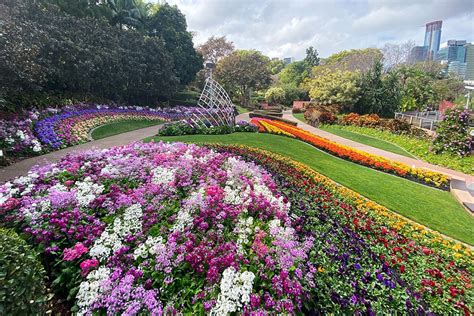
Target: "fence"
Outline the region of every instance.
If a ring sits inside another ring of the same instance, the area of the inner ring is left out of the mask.
[[[395,113],[395,118],[398,119],[403,120],[407,122],[412,125],[422,128],[432,130],[436,129],[437,126],[440,121],[440,113],[437,111],[426,111],[424,112],[415,112]]]

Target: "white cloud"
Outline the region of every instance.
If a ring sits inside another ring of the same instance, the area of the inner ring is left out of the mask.
[[[469,42],[474,41],[474,1],[468,0],[315,0],[169,0],[169,4],[176,4],[186,16],[189,30],[196,32],[195,43],[200,45],[209,37],[226,35],[228,39],[234,42],[237,48],[248,49],[256,49],[271,57],[295,56],[298,60],[304,58],[306,47],[315,46],[323,57],[345,49],[383,46],[387,42],[401,42],[414,39],[418,45],[422,45],[424,34],[424,24],[434,20],[443,20],[442,42],[451,39],[465,39]]]

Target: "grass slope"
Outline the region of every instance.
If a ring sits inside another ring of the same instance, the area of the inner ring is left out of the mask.
[[[331,125],[323,125],[317,127],[331,133],[347,139],[377,148],[390,152],[405,156],[411,158],[417,158],[408,152],[402,148],[396,145],[386,141],[373,137],[353,132],[345,130],[335,127]]]
[[[405,156],[411,158],[417,158],[404,149],[392,143],[373,137],[341,129],[330,125],[322,125],[317,127],[341,137],[367,145],[384,150],[390,152]],[[304,113],[297,113],[292,115],[299,120],[305,122]]]
[[[126,132],[147,127],[157,125],[163,122],[159,120],[147,121],[149,120],[125,120],[104,125],[97,128],[93,131],[91,136],[95,140],[107,137]]]
[[[157,141],[204,143],[242,144],[268,150],[288,157],[301,162],[341,184],[404,216],[449,236],[465,242],[474,245],[474,217],[470,216],[459,204],[449,192],[442,191],[431,188],[397,177],[380,172],[334,157],[300,141],[276,135],[255,133],[236,133],[227,135],[197,135],[150,138]]]

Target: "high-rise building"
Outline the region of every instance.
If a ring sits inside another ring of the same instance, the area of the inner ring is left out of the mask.
[[[440,48],[436,54],[436,60],[443,61],[449,61],[447,62],[457,61],[463,63],[465,62],[466,52],[466,46],[467,42],[464,40],[449,40],[442,44]]]
[[[441,35],[442,21],[435,21],[426,24],[426,28],[425,35],[424,44],[427,48],[427,59],[432,60],[434,59],[438,50],[439,50],[440,44]]]
[[[466,65],[466,69],[465,80],[474,80],[474,44],[466,44],[466,55],[465,59]]]
[[[427,47],[425,46],[416,46],[412,48],[412,49],[409,56],[409,61],[410,63],[414,63],[423,61],[427,59]]]
[[[451,75],[457,76],[464,79],[466,72],[466,40],[449,40],[442,44],[439,50],[436,54],[436,59],[446,66],[446,72]]]
[[[286,65],[290,64],[295,61],[294,57],[286,57],[284,58],[283,59],[283,60]]]

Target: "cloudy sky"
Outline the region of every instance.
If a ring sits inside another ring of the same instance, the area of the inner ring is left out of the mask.
[[[413,39],[419,46],[423,44],[425,23],[435,20],[443,20],[442,42],[451,39],[464,39],[474,43],[474,0],[322,0],[167,0],[171,4],[176,4],[186,16],[189,30],[195,32],[195,43],[200,44],[212,35],[219,36],[225,35],[229,39],[234,42],[237,48],[246,49],[256,49],[271,57],[282,57],[293,56],[298,60],[304,57],[306,47],[313,46],[320,52],[320,56],[325,57],[344,49],[374,47],[382,47],[386,42],[395,43]]]

